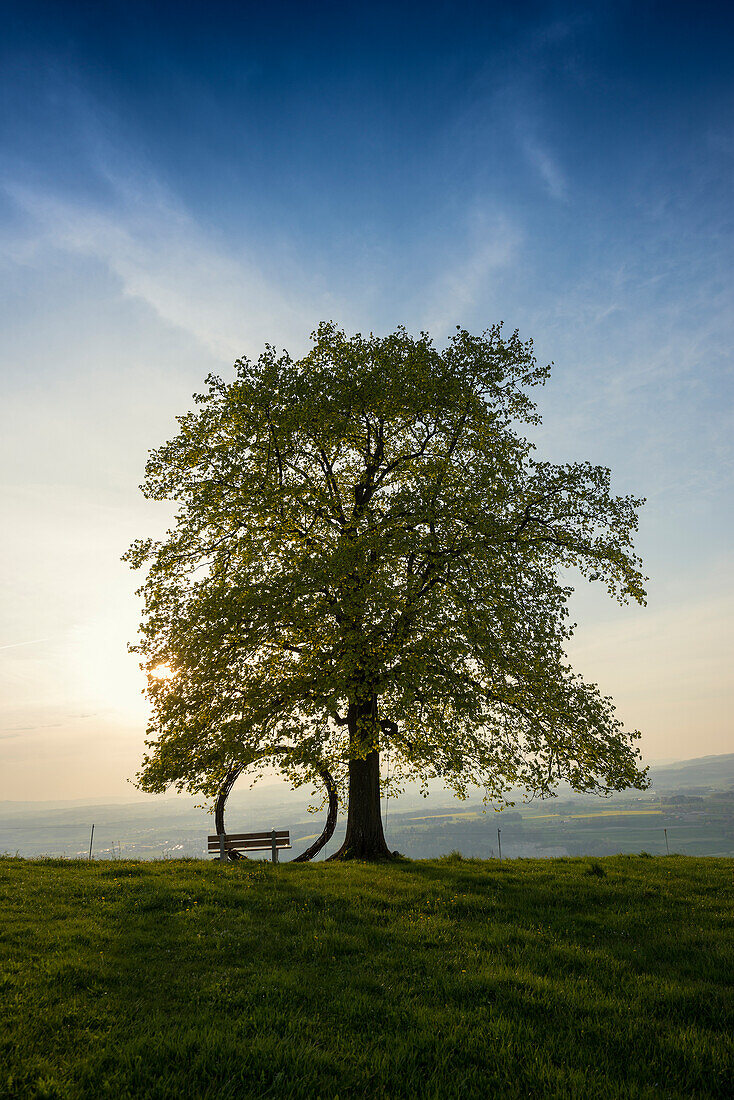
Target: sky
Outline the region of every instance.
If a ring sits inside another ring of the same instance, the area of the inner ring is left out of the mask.
[[[175,416],[186,411],[210,370],[231,378],[234,358],[258,355],[266,341],[302,355],[319,320],[332,318],[349,331],[429,330],[439,347],[456,324],[478,332],[496,321],[534,341],[538,360],[555,365],[539,398],[544,424],[532,435],[542,458],[609,465],[615,491],[646,497],[637,544],[650,579],[648,607],[620,607],[595,588],[580,587],[571,606],[578,628],[568,650],[575,668],[614,699],[627,728],[640,728],[647,763],[734,751],[732,441],[734,66],[734,8],[704,3],[324,3],[4,2],[0,78],[0,318],[2,539],[0,543],[0,799],[110,798],[128,795],[142,755],[147,715],[137,658],[126,651],[141,619],[136,577],[119,558],[133,538],[164,532],[171,514],[139,493],[147,451],[175,434]]]

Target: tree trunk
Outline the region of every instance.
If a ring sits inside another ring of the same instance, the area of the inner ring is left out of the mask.
[[[348,814],[345,839],[339,850],[328,859],[335,860],[355,859],[373,861],[395,858],[387,845],[384,835],[381,815],[379,763],[379,745],[376,732],[377,727],[376,699],[360,713],[362,720],[370,717],[373,728],[371,743],[375,746],[362,757],[355,754],[365,747],[364,734],[360,731],[356,721],[358,714],[356,706],[350,706],[349,722],[351,742],[355,755],[349,762],[349,793]]]

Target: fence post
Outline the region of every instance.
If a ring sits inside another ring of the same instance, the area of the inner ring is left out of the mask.
[[[92,854],[93,841],[94,829],[94,824],[92,824],[91,829],[89,852],[88,858],[91,862]]]
[[[665,839],[666,845],[666,851],[669,856],[670,852],[669,854],[669,848],[667,832],[667,828],[664,828]]]
[[[219,847],[220,853],[219,858],[221,862],[227,862],[227,857],[225,841],[225,834],[219,834]]]
[[[277,830],[273,829],[271,835],[271,840],[272,862],[274,864],[278,862],[278,852],[276,838],[276,831]]]
[[[497,831],[498,835],[498,842],[499,858],[499,862],[502,863],[501,840],[501,830],[499,827]]]

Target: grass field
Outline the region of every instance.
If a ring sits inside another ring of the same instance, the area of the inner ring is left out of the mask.
[[[339,1097],[483,1098],[488,1097],[728,1097],[732,1095],[733,859],[619,857],[473,862],[455,858],[389,864],[231,865],[192,861],[156,863],[0,859],[0,899],[3,929],[0,969],[0,1097],[207,1097]]]

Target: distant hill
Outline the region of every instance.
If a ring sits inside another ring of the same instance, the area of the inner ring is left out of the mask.
[[[701,757],[650,768],[650,774],[655,790],[677,790],[691,788],[726,790],[734,787],[734,753]]]

